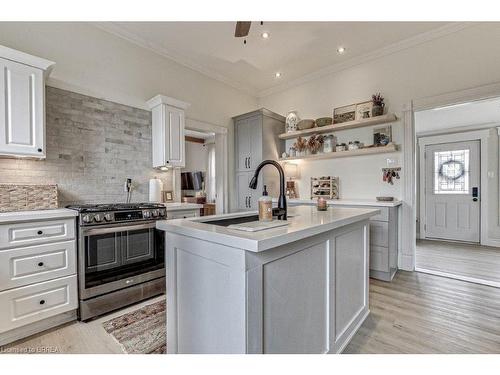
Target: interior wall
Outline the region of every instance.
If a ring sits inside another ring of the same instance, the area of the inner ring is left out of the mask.
[[[207,168],[207,159],[208,155],[207,148],[204,144],[200,143],[185,141],[185,159],[186,161],[185,168],[182,169],[183,172],[195,172],[197,171],[206,172]]]
[[[229,128],[228,141],[229,155],[233,155],[233,137],[231,116],[257,109],[257,99],[229,86],[163,57],[151,51],[138,46],[86,23],[58,23],[52,22],[40,23],[0,22],[0,44],[56,62],[56,66],[49,78],[48,85],[138,108],[147,109],[146,101],[159,93],[177,98],[192,104],[186,111],[186,117]],[[233,158],[229,157],[228,171],[233,172]],[[234,191],[234,177],[230,174],[230,191]],[[144,152],[152,152],[145,148]]]
[[[380,58],[365,62],[341,71],[320,77],[289,89],[260,98],[259,105],[284,115],[291,110],[298,110],[300,118],[315,118],[332,115],[333,108],[357,102],[368,100],[373,93],[380,92],[385,96],[387,111],[395,113],[401,119],[403,107],[413,99],[432,96],[444,93],[456,91],[500,81],[500,71],[497,66],[500,59],[500,49],[490,47],[500,42],[500,23],[482,23],[473,25],[454,33]],[[402,196],[401,179],[391,186],[382,181],[381,168],[387,166],[387,158],[391,158],[396,163],[403,166],[402,153],[384,154],[372,156],[306,162],[301,169],[301,178],[298,185],[302,194],[309,194],[309,177],[313,169],[315,175],[333,175],[341,177],[341,198],[373,198],[378,195]],[[345,139],[353,140],[370,137],[373,128],[364,128],[361,135],[359,129],[338,133]],[[393,124],[393,140],[400,145],[403,140],[402,121]]]

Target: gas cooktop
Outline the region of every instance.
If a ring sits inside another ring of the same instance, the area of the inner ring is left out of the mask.
[[[157,203],[114,203],[112,204],[90,204],[74,205],[70,205],[66,206],[66,208],[75,210],[81,213],[88,212],[101,212],[114,211],[133,210],[152,209],[156,209],[165,208],[165,205]]]
[[[96,204],[68,205],[66,208],[75,210],[79,212],[79,226],[113,224],[135,221],[145,221],[165,219],[167,214],[165,205],[156,203],[114,203],[112,204]]]

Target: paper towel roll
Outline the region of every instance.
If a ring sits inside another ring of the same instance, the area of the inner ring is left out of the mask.
[[[161,197],[163,188],[163,184],[161,180],[157,178],[154,178],[149,180],[149,200],[150,202],[161,203],[162,199]]]

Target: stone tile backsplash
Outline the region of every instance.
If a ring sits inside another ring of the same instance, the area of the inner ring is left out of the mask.
[[[0,158],[0,183],[29,184],[57,184],[59,188],[59,205],[64,206],[71,203],[98,203],[125,202],[126,196],[123,187],[126,178],[133,178],[132,202],[148,201],[149,179],[156,176],[162,179],[165,190],[172,190],[172,171],[160,172],[152,168],[151,141],[151,112],[55,88],[46,87],[46,160],[34,160]]]

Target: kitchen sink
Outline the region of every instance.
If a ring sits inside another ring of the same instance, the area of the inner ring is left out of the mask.
[[[238,217],[224,219],[201,221],[200,222],[213,225],[222,226],[226,227],[233,224],[240,224],[257,221],[259,220],[259,216],[257,215],[252,215],[248,216]],[[294,217],[294,215],[288,215],[288,219]],[[276,217],[273,217],[273,220],[276,220]]]

